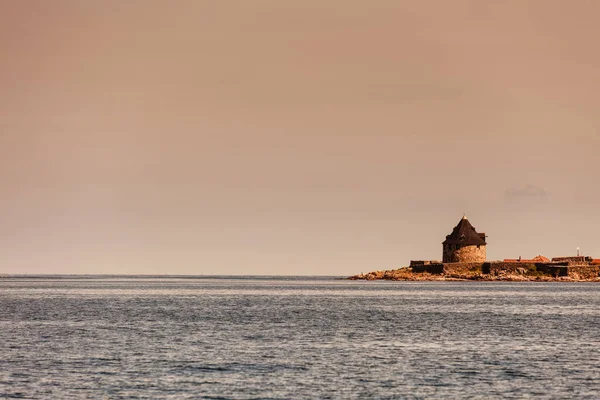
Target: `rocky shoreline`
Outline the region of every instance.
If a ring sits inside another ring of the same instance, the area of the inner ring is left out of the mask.
[[[381,270],[358,274],[347,278],[349,280],[366,280],[370,281],[375,280],[404,281],[501,281],[524,282],[600,282],[600,277],[584,277],[574,274],[567,276],[560,276],[556,277],[548,275],[520,273],[501,273],[496,275],[486,274],[476,271],[467,271],[459,273],[449,273],[433,274],[425,272],[415,273],[410,266],[393,270]]]

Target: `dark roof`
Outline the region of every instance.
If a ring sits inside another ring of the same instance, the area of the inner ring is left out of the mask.
[[[460,221],[454,228],[451,234],[447,236],[443,244],[457,244],[466,246],[477,245],[486,245],[485,237],[485,233],[478,233],[465,216]]]

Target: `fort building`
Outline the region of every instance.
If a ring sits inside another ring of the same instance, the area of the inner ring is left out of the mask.
[[[465,215],[454,228],[451,234],[447,235],[446,239],[443,243],[442,263],[486,262],[486,237],[485,233],[478,233],[469,221]]]
[[[428,274],[443,275],[453,278],[470,277],[474,279],[483,279],[487,277],[492,280],[496,277],[517,276],[531,280],[541,277],[553,278],[566,277],[577,280],[600,280],[600,259],[581,255],[578,249],[577,256],[547,258],[540,255],[530,259],[526,259],[521,257],[502,261],[486,261],[486,234],[477,232],[465,215],[443,242],[442,261],[430,260],[411,260],[409,269],[411,273],[418,274],[426,273]]]

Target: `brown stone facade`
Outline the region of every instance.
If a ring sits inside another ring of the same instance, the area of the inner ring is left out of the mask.
[[[486,262],[486,246],[484,245],[461,246],[457,245],[444,245],[443,250],[443,263],[454,263],[459,262],[463,263],[474,262]]]

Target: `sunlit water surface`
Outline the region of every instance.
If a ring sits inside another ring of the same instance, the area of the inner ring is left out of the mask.
[[[321,278],[208,278],[82,277],[65,276],[59,277],[13,277],[0,280],[0,398],[220,398],[224,399],[375,398],[600,398],[600,285],[583,283],[355,282]]]

